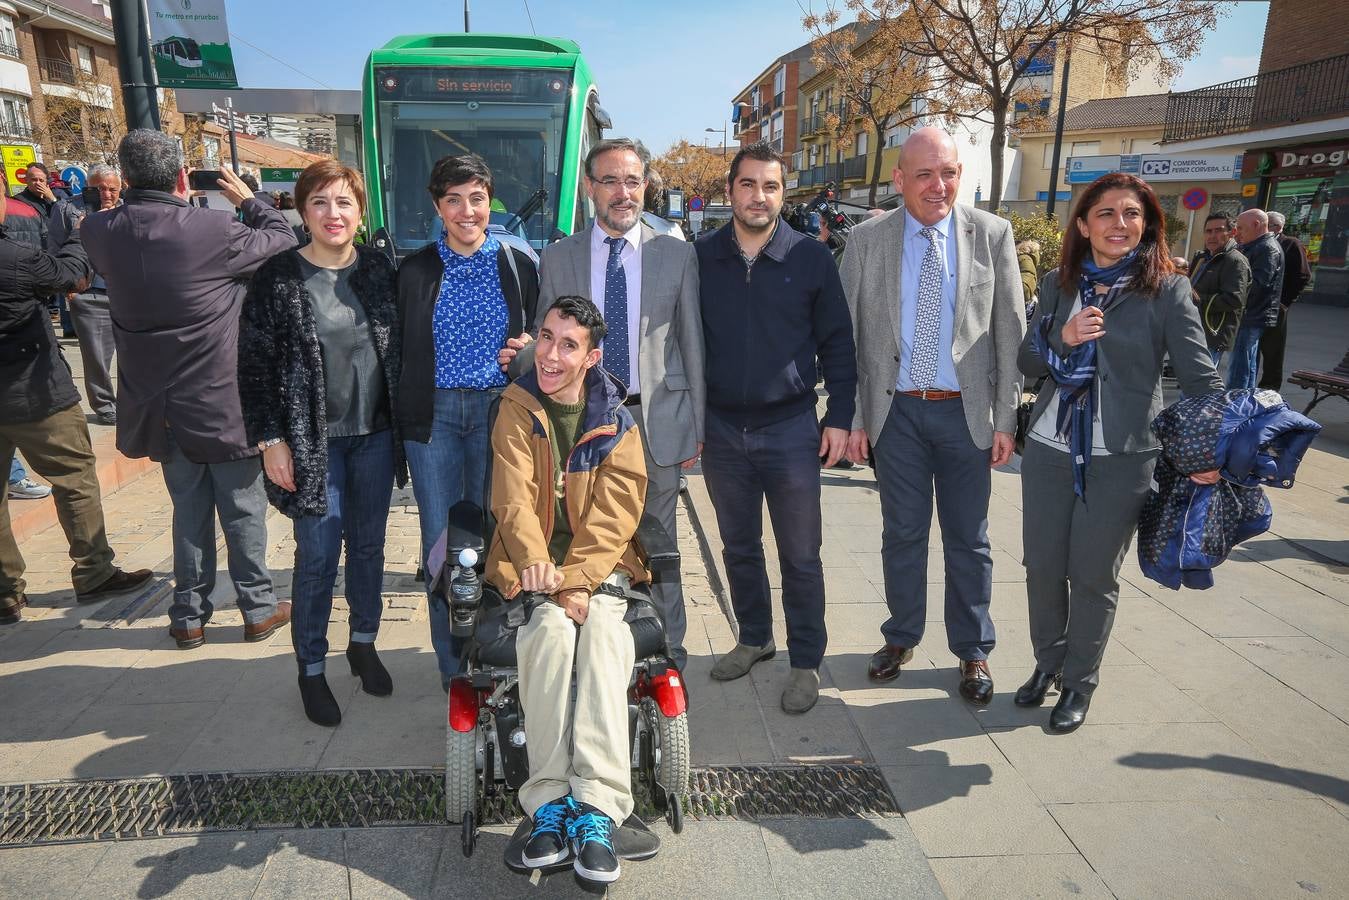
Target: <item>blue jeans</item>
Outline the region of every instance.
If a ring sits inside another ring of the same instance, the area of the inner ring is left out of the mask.
[[[12,457],[8,481],[9,484],[16,484],[27,478],[27,473],[22,463],[19,459],[17,452],[15,452]]]
[[[1220,370],[1221,361],[1224,351],[1211,348],[1210,353],[1213,364],[1215,368]]]
[[[482,389],[435,389],[430,440],[426,443],[407,440],[404,445],[419,515],[421,538],[421,559],[423,566],[431,548],[447,526],[449,509],[464,498],[486,507],[486,471],[490,444],[489,417],[493,403],[501,394],[502,388]],[[430,635],[444,686],[459,668],[460,642],[451,638],[448,605],[442,597],[429,596]],[[426,572],[427,585],[433,581],[434,573]]]
[[[338,563],[344,541],[346,546],[345,591],[349,608],[350,640],[354,643],[373,643],[381,620],[386,526],[394,482],[393,432],[387,429],[368,435],[328,439],[328,464],[326,484],[327,514],[294,519],[296,550],[292,596],[292,639],[301,675],[322,674],[328,647],[327,635]]]
[[[707,410],[702,468],[707,488],[715,510],[732,601],[743,644],[758,647],[772,641],[772,601],[764,551],[762,510],[766,498],[782,577],[781,599],[787,627],[787,643],[792,668],[818,669],[826,648],[825,589],[820,551],[822,539],[819,432],[814,408],[760,428],[743,428],[711,409]]]
[[[1237,331],[1231,350],[1231,360],[1228,375],[1228,389],[1254,389],[1256,385],[1259,341],[1265,329],[1263,325],[1257,324],[1252,325],[1242,324]]]

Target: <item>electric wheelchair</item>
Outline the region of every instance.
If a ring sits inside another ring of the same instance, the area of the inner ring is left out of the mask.
[[[528,779],[527,727],[519,697],[515,634],[537,603],[552,602],[544,595],[523,595],[508,603],[481,577],[493,522],[479,507],[465,500],[451,509],[448,528],[426,560],[432,591],[441,594],[450,609],[452,634],[463,642],[459,672],[449,683],[447,712],[445,790],[447,820],[461,824],[463,853],[470,856],[475,849],[483,801],[506,789],[516,790]],[[686,690],[670,655],[664,624],[645,584],[627,589],[628,608],[626,616],[635,643],[636,663],[627,688],[634,796],[640,800],[644,792],[676,834],[683,829],[683,803],[689,791],[690,750]],[[653,518],[645,515],[638,530],[638,544],[654,582],[679,578],[679,552],[673,540]]]

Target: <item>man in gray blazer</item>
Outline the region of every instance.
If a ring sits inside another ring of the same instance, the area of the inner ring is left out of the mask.
[[[1010,225],[1004,219],[955,203],[962,169],[953,137],[930,126],[916,131],[904,143],[894,178],[905,207],[861,223],[852,232],[840,271],[857,337],[859,389],[848,455],[857,463],[873,456],[883,516],[882,557],[889,618],[881,628],[885,644],[871,659],[869,675],[875,681],[895,680],[924,634],[928,546],[934,488],[945,558],[945,618],[949,648],[961,660],[960,693],[973,703],[987,704],[994,686],[987,661],[996,639],[989,611],[992,563],[986,528],[992,469],[1010,460],[1021,385],[1015,357],[1025,329],[1020,277]]]
[[[545,248],[540,257],[539,319],[559,296],[580,296],[595,302],[605,318],[609,333],[603,342],[603,366],[628,386],[627,402],[641,433],[649,477],[646,506],[674,539],[680,467],[691,467],[702,450],[705,400],[703,342],[694,246],[674,237],[657,234],[641,220],[650,156],[640,142],[618,137],[597,143],[585,157],[585,186],[595,210],[595,221],[587,228]],[[683,669],[687,654],[684,647],[686,622],[681,585],[668,583],[654,586],[654,598],[662,613],[675,662]],[[514,369],[533,362],[525,352],[512,363],[512,352],[521,342],[513,339],[500,357]]]

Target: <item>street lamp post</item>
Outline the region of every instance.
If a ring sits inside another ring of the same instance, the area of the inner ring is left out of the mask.
[[[708,127],[705,128],[705,132],[712,133],[719,133],[722,135],[723,139],[721,147],[723,157],[727,156],[727,149],[728,131],[726,125],[723,123],[723,127],[719,129]]]

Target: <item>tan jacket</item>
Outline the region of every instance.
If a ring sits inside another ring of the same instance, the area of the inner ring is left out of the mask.
[[[585,377],[586,404],[582,434],[566,461],[562,488],[573,538],[560,570],[565,580],[558,592],[581,588],[591,592],[617,568],[627,573],[635,584],[650,580],[634,539],[644,508],[647,476],[641,439],[631,415],[622,404],[623,390],[597,366]],[[485,570],[487,580],[509,599],[520,593],[520,570],[551,560],[548,548],[556,509],[549,419],[541,403],[535,374],[531,370],[504,390],[491,436],[493,459],[490,506],[496,523]]]

